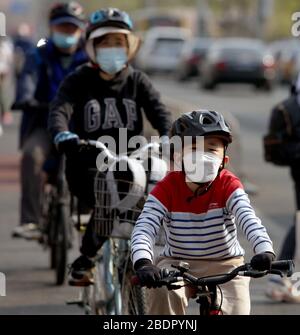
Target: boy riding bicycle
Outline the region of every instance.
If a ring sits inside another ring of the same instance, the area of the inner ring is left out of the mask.
[[[229,159],[225,151],[232,140],[231,131],[220,113],[209,111],[194,111],[184,114],[175,121],[171,130],[171,138],[179,135],[182,145],[175,149],[173,155],[175,168],[182,166],[182,171],[173,171],[157,184],[149,196],[132,233],[132,259],[140,284],[149,288],[154,287],[161,276],[160,268],[171,268],[171,264],[177,265],[181,261],[187,261],[190,265],[190,273],[198,277],[228,272],[234,268],[244,263],[244,251],[237,239],[236,222],[252,245],[255,255],[251,261],[252,268],[259,270],[269,270],[275,257],[271,241],[264,227],[256,216],[254,211],[239,179],[224,168]],[[153,289],[149,295],[149,314],[185,314],[189,299],[194,295],[186,287],[170,292],[164,287]],[[249,278],[237,277],[221,287],[223,292],[222,314],[250,314]],[[165,231],[166,242],[163,250],[155,261],[154,256],[154,243],[162,223]],[[195,169],[190,170],[196,155],[197,159]],[[202,140],[204,146],[199,150],[198,142]],[[185,144],[188,136],[192,139],[189,144]]]

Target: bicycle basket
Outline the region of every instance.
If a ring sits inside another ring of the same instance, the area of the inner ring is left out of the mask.
[[[130,181],[124,179],[109,179],[107,173],[98,172],[95,177],[95,181],[94,186],[96,202],[95,202],[94,225],[95,232],[100,236],[107,236],[125,239],[130,239],[132,231],[136,221],[142,210],[146,199],[145,188]],[[131,196],[131,201],[126,201],[126,197]],[[129,203],[134,205],[129,207]]]

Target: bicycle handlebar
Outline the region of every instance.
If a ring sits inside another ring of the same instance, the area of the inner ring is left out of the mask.
[[[116,157],[116,155],[105,146],[101,141],[91,140],[86,140],[80,139],[79,141],[79,145],[82,147],[90,147],[88,146],[94,147],[105,153],[108,159],[115,159]]]
[[[252,268],[250,263],[247,263],[238,267],[234,269],[229,273],[216,275],[198,278],[194,276],[187,272],[189,267],[188,263],[184,263],[180,262],[178,266],[173,266],[176,270],[170,271],[166,269],[161,269],[162,278],[154,284],[155,287],[167,286],[168,289],[176,289],[181,287],[184,285],[175,285],[179,282],[184,281],[188,284],[199,287],[200,286],[207,286],[211,285],[215,286],[223,284],[233,279],[237,276],[244,276],[248,277],[257,278],[262,277],[268,274],[276,274],[282,276],[282,278],[285,273],[288,277],[292,275],[294,267],[294,262],[291,260],[272,261],[272,265],[270,270],[259,271]],[[132,278],[132,285],[140,285],[137,275]]]
[[[93,140],[88,140],[80,139],[79,141],[79,145],[83,147],[87,146],[85,147],[91,146],[97,148],[101,151],[105,152],[105,153],[109,159],[116,159],[117,157],[128,156],[132,157],[133,158],[143,158],[143,155],[145,155],[146,151],[151,149],[155,151],[159,150],[159,143],[153,142],[155,143],[148,143],[137,149],[129,153],[123,153],[117,156],[114,152],[110,151],[101,141]]]
[[[14,111],[24,111],[24,110],[33,112],[39,112],[42,110],[48,109],[49,107],[49,103],[43,102],[45,103],[34,101],[26,101],[22,102],[14,102],[11,107],[11,110]]]

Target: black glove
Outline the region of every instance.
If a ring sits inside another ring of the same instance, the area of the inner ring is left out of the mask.
[[[153,265],[150,260],[146,259],[139,259],[135,264],[136,273],[138,277],[140,285],[142,286],[146,286],[149,288],[153,287],[154,289],[158,285],[155,283],[161,279],[161,275],[160,270],[157,266]]]
[[[264,252],[266,253],[261,253],[256,255],[252,257],[251,262],[251,267],[255,270],[263,271],[266,270],[270,270],[271,268],[272,260],[273,262],[275,258],[274,254],[273,254],[269,252]]]
[[[57,144],[58,152],[66,154],[66,156],[74,155],[74,154],[78,153],[78,152],[80,148],[80,142],[79,138],[70,138],[72,139],[65,140]]]

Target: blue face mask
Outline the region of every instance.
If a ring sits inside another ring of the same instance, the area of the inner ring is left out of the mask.
[[[116,47],[112,48],[100,48],[96,49],[96,58],[97,62],[101,69],[102,70],[107,73],[112,75],[117,73],[123,69],[128,61],[128,57],[127,55],[126,48],[120,47]]]
[[[56,32],[55,31],[52,35],[52,39],[55,45],[59,48],[66,49],[74,46],[78,43],[79,39],[79,37],[77,36],[67,34]]]

